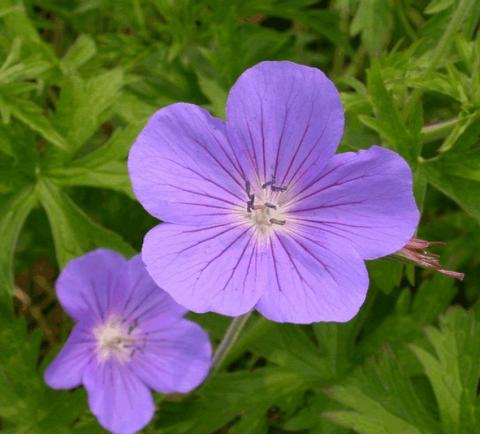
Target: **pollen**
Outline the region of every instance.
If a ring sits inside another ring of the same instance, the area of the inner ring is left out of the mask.
[[[287,215],[283,207],[282,195],[286,188],[275,185],[274,180],[264,183],[254,189],[248,181],[246,187],[247,198],[246,207],[246,213],[244,214],[248,221],[252,223],[257,232],[261,235],[269,235],[275,229],[287,224]]]
[[[114,316],[109,318],[106,322],[96,327],[93,331],[97,346],[96,345],[98,360],[103,363],[114,356],[118,361],[123,363],[129,361],[135,353],[135,351],[141,347],[142,341],[141,337],[136,329],[135,325],[128,325],[118,317]]]

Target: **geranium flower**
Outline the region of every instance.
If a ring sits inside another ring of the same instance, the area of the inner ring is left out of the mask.
[[[364,260],[378,258],[400,250],[414,234],[419,218],[412,191],[412,173],[405,161],[393,151],[374,146],[367,150],[334,155],[343,133],[344,115],[339,95],[333,83],[318,69],[287,62],[263,62],[244,72],[228,94],[225,123],[198,106],[182,103],[170,105],[155,113],[137,139],[129,154],[129,171],[136,197],[149,213],[165,222],[151,230],[145,238],[141,256],[154,280],[179,303],[196,312],[212,311],[233,316],[242,314],[254,308],[269,319],[282,322],[305,323],[320,321],[347,321],[355,315],[364,301],[369,281]]]
[[[154,413],[154,404],[150,389],[164,393],[178,392],[185,393],[199,385],[207,375],[210,365],[211,349],[208,335],[196,324],[183,318],[186,310],[174,302],[171,297],[155,285],[138,256],[128,261],[113,251],[100,249],[89,253],[70,262],[61,273],[56,285],[57,295],[64,309],[77,323],[64,346],[45,372],[45,380],[50,387],[57,389],[70,389],[83,384],[88,392],[90,408],[102,426],[117,434],[135,433],[149,423]]]

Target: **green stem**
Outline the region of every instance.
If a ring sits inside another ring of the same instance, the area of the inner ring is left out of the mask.
[[[412,41],[416,41],[418,39],[415,31],[411,25],[404,11],[405,5],[404,1],[401,1],[397,3],[397,12],[400,23],[402,26],[406,34]]]
[[[446,51],[453,45],[453,39],[456,33],[465,19],[470,13],[474,5],[477,0],[461,0],[459,5],[456,8],[453,14],[452,18],[434,51],[429,65],[424,74],[425,76],[429,76],[437,67],[439,63],[444,56]],[[411,114],[418,103],[423,93],[423,89],[417,88],[412,94],[405,110],[405,119],[409,119]]]
[[[248,321],[252,313],[252,311],[244,315],[234,318],[230,324],[222,340],[218,346],[214,354],[212,361],[212,366],[211,373],[216,372],[223,363],[226,357],[230,351],[237,340],[242,330]]]
[[[447,137],[448,135],[453,129],[460,119],[454,118],[449,120],[429,125],[422,128],[422,132],[424,139],[424,143],[430,143],[443,138]]]

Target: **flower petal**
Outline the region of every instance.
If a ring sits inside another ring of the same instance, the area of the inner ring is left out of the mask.
[[[271,181],[274,176],[278,186],[288,186],[297,180],[305,170],[313,164],[326,164],[335,151],[343,134],[344,116],[339,94],[334,85],[320,70],[286,61],[279,62],[267,61],[258,64],[244,72],[232,88],[227,100],[227,135],[241,162],[245,173],[250,177],[262,183]],[[258,178],[254,178],[256,172]]]
[[[178,304],[164,291],[158,287],[148,273],[140,255],[137,255],[128,261],[128,294],[121,309],[122,317],[131,322],[137,321],[142,322],[149,320],[151,318],[160,318],[165,327],[171,322],[175,322],[186,314],[187,310]]]
[[[290,205],[289,211],[304,228],[312,233],[333,235],[336,239],[349,241],[364,259],[373,259],[393,253],[401,249],[414,234],[419,220],[419,214],[413,194],[412,185],[412,173],[407,163],[399,155],[392,151],[377,146],[373,146],[367,150],[336,155],[322,171],[309,173],[310,180],[305,179],[302,190],[296,192],[294,201]]]
[[[110,310],[115,308],[123,299],[125,295],[125,288],[127,261],[119,254],[113,251],[105,249],[97,249],[69,262],[60,275],[56,283],[57,295],[65,311],[74,319],[81,320],[87,312],[98,320],[104,319]]]
[[[89,407],[103,427],[116,434],[132,434],[140,430],[148,424],[154,415],[154,403],[150,391],[130,369],[128,364],[122,365],[112,359],[104,363],[92,362],[86,370],[83,381],[89,396]]]
[[[233,316],[243,314],[252,308],[261,295],[261,283],[265,276],[263,265],[263,256],[259,251],[247,225],[237,224],[222,224],[203,227],[162,224],[154,228],[146,235],[142,249],[142,258],[155,282],[172,296],[178,303],[195,312],[201,313],[211,311]]]
[[[154,320],[142,324],[142,331],[148,332],[148,339],[145,346],[141,352],[137,352],[132,362],[132,369],[150,388],[163,393],[172,393],[176,392],[187,393],[199,385],[207,376],[211,362],[211,347],[208,335],[199,325],[187,320],[180,320],[166,329],[161,318],[160,321]]]
[[[69,389],[79,386],[82,382],[82,376],[85,368],[89,363],[94,355],[95,347],[95,342],[90,332],[90,328],[83,324],[77,324],[69,337],[63,347],[45,371],[44,376],[45,382],[51,387],[55,389]]]
[[[192,104],[178,103],[161,109],[154,114],[137,139],[130,152],[128,164],[130,176],[135,194],[140,202],[150,214],[164,221],[175,223],[198,224],[222,218],[238,206],[244,207],[248,198],[245,192],[245,182],[226,140],[223,121],[213,117],[205,110]]]
[[[276,232],[271,240],[271,250],[270,261],[267,265],[272,272],[269,283],[256,307],[261,314],[274,321],[305,324],[322,321],[344,322],[350,320],[358,311],[365,299],[369,281],[365,266],[358,254],[348,243],[339,242],[334,245],[327,239],[313,240],[306,234],[287,232]]]

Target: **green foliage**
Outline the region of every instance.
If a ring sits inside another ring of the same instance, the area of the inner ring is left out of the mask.
[[[88,410],[84,391],[54,392],[43,385],[42,370],[70,329],[55,300],[53,286],[59,271],[69,260],[95,247],[110,247],[128,256],[140,248],[144,233],[155,223],[133,198],[126,163],[129,148],[149,116],[160,107],[179,101],[197,103],[223,118],[228,89],[244,69],[265,59],[286,59],[319,67],[339,85],[346,112],[346,129],[340,150],[359,150],[378,143],[399,152],[413,167],[416,199],[423,212],[419,237],[449,242],[443,251],[447,267],[467,273],[463,283],[385,259],[368,263],[371,281],[368,299],[358,316],[348,324],[316,324],[309,326],[274,324],[254,314],[217,373],[192,395],[159,398],[159,412],[145,432],[171,434],[204,433],[258,434],[435,433],[474,433],[478,431],[479,335],[480,260],[477,251],[480,241],[480,3],[476,0],[230,0],[0,0],[0,343],[0,433],[102,433]],[[217,344],[229,320],[209,314],[195,316]]]

